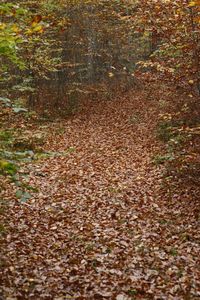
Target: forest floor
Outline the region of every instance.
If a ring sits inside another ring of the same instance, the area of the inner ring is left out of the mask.
[[[56,300],[73,299],[114,299],[118,300],[141,299],[178,299],[200,299],[200,251],[198,226],[199,218],[196,200],[193,200],[192,191],[186,188],[181,191],[166,190],[163,186],[163,167],[153,164],[153,157],[163,147],[154,135],[160,109],[158,99],[142,95],[141,92],[131,92],[122,98],[113,99],[113,101],[91,102],[73,118],[30,127],[28,131],[34,132],[38,130],[47,134],[43,149],[56,155],[42,156],[28,165],[29,174],[28,181],[31,186],[37,187],[38,192],[33,194],[32,198],[23,203],[13,198],[11,191],[3,190],[3,197],[10,202],[5,218],[9,231],[4,237],[2,243],[1,299],[9,300],[20,299],[52,299]],[[13,194],[17,190],[13,185]]]

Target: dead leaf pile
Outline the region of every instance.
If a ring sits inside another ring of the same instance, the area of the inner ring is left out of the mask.
[[[5,219],[8,226],[8,232],[2,240],[1,282],[1,299],[11,300],[52,299],[56,300],[73,299],[114,299],[118,300],[141,299],[200,299],[200,250],[199,243],[200,237],[198,229],[199,213],[189,190],[177,194],[167,195],[162,192],[162,167],[153,166],[152,156],[160,147],[155,141],[154,131],[159,111],[156,100],[143,100],[141,94],[130,94],[125,97],[99,103],[91,102],[75,117],[66,121],[51,123],[47,129],[49,136],[44,150],[64,153],[68,155],[53,156],[34,161],[28,166],[30,173],[29,184],[38,188],[39,192],[25,203],[21,203],[12,197],[11,192],[3,190],[3,197],[9,201],[9,207]]]

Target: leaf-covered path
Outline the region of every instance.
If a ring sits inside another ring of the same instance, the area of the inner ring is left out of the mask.
[[[159,146],[155,141],[154,132],[158,110],[156,101],[143,100],[137,95],[130,94],[126,98],[92,104],[81,113],[69,120],[51,124],[43,130],[48,131],[48,139],[45,145],[45,150],[63,154],[42,159],[30,165],[30,184],[37,187],[40,192],[25,204],[13,203],[8,219],[11,230],[4,245],[4,255],[1,282],[3,299],[52,299],[56,300],[73,299],[114,299],[118,300],[137,299],[199,299],[200,293],[198,217],[194,215],[194,209],[187,198],[187,191],[181,196],[174,194],[170,198],[164,195],[161,188],[162,180],[162,169],[155,166],[152,162],[152,158]]]

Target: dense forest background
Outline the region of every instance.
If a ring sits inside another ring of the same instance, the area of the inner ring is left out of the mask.
[[[57,300],[72,299],[198,299],[200,294],[198,262],[199,244],[198,224],[200,213],[199,205],[200,161],[200,0],[99,0],[21,0],[11,1],[1,0],[0,7],[0,189],[0,226],[1,244],[0,299],[53,299]]]
[[[11,93],[8,97],[20,99],[30,107],[37,107],[47,111],[55,106],[58,113],[65,110],[74,109],[79,98],[85,95],[94,96],[98,93],[104,97],[109,94],[108,90],[113,86],[124,89],[128,89],[132,86],[137,85],[136,73],[143,70],[148,77],[150,69],[158,71],[161,79],[174,81],[176,85],[186,87],[190,86],[199,91],[199,42],[198,31],[199,27],[198,2],[178,1],[61,1],[30,1],[19,1],[12,3],[1,3],[1,66],[3,95]]]

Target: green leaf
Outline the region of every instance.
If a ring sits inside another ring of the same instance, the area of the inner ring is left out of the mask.
[[[22,196],[23,194],[23,191],[21,190],[17,190],[16,192],[16,196],[19,200]]]
[[[4,173],[6,173],[10,175],[15,175],[17,171],[17,166],[13,163],[5,160],[1,160],[0,163],[0,173],[6,174]]]
[[[13,107],[13,111],[16,113],[25,112],[29,111],[27,109],[19,107]]]
[[[5,97],[0,97],[0,102],[1,102],[6,106],[10,107],[11,105],[11,100]]]
[[[25,202],[31,198],[31,194],[27,192],[24,192],[20,200],[21,202]]]
[[[31,194],[26,191],[21,190],[17,190],[16,195],[17,198],[20,199],[20,202],[25,202],[31,198]]]

